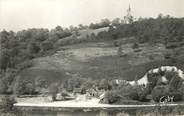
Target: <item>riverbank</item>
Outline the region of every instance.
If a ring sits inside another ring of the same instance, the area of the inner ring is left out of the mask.
[[[35,101],[35,103],[31,102],[33,103],[27,102],[19,102],[13,105],[16,107],[51,107],[55,108],[53,107],[62,108],[140,108],[149,107],[166,106],[184,106],[183,102],[182,104],[174,103],[170,104],[172,103],[166,104],[150,104],[134,105],[119,105],[103,104],[99,103],[100,99],[96,98],[93,98],[89,100],[83,100],[79,101],[75,100],[61,101],[49,102],[45,102]]]
[[[85,115],[94,116],[96,115],[101,116],[128,116],[136,115],[141,116],[143,115],[148,116],[153,116],[157,115],[162,116],[168,115],[167,116],[179,115],[183,115],[184,113],[184,103],[180,103],[156,104],[149,103],[140,105],[117,105],[103,104],[99,103],[100,99],[96,98],[94,98],[86,100],[82,99],[78,100],[79,99],[64,101],[60,101],[50,102],[45,99],[45,100],[39,96],[37,99],[33,98],[25,98],[25,100],[21,98],[21,100],[19,99],[18,103],[14,104],[14,105],[19,111],[26,112],[26,114],[30,114],[27,116],[40,116],[45,115],[54,116],[59,115],[66,116],[64,115],[70,116],[74,116],[72,115],[79,116],[87,116]]]

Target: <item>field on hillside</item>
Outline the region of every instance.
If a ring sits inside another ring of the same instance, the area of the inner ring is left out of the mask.
[[[88,36],[86,35],[91,35],[93,32],[96,36],[99,32],[106,31],[110,30],[109,29],[109,27],[102,27],[104,28],[94,29],[88,29],[90,28],[82,30],[79,31],[80,37],[81,38]]]
[[[88,43],[78,44],[62,47],[60,51],[58,51],[53,55],[34,59],[34,66],[28,69],[21,72],[20,75],[23,77],[33,79],[36,77],[42,77],[50,81],[56,81],[60,80],[61,81],[66,78],[69,78],[76,75],[81,77],[88,78],[93,78],[97,79],[104,78],[110,78],[108,79],[119,78],[128,80],[132,80],[136,77],[141,78],[149,69],[157,67],[164,65],[170,65],[171,61],[164,59],[164,55],[167,51],[163,45],[159,44],[152,46],[145,44],[140,44],[138,51],[132,48],[132,43],[127,43],[122,45],[122,51],[125,55],[120,58],[117,54],[118,47],[113,46],[113,41],[107,41],[105,42],[94,42]],[[181,56],[180,60],[178,64],[182,64],[184,62]],[[182,65],[178,65],[179,67],[183,69]]]

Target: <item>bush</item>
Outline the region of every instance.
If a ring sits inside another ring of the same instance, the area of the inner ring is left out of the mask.
[[[123,95],[123,98],[134,100],[138,100],[138,94],[136,88],[136,87],[129,85],[128,86],[121,88],[120,89],[120,93],[122,97]]]
[[[170,91],[176,91],[180,88],[182,87],[182,79],[178,76],[179,75],[174,72],[169,72],[171,73],[167,73],[167,77],[166,77],[167,79],[170,75],[169,87]]]
[[[43,41],[45,42],[41,43],[41,48],[43,52],[49,50],[53,48],[53,44],[52,43],[48,41]]]
[[[81,88],[85,91],[91,88],[92,88],[93,84],[92,80],[90,79],[86,80],[86,81],[82,83]]]
[[[27,116],[25,115],[26,113],[25,114],[20,111],[14,107],[15,102],[16,104],[16,99],[15,101],[14,97],[10,96],[4,96],[1,101],[2,101],[0,107],[0,116]]]
[[[159,102],[161,97],[165,96],[165,97],[169,95],[169,87],[168,86],[160,85],[161,86],[157,86],[153,89],[151,95],[152,93],[152,97],[154,101]]]
[[[165,60],[166,59],[171,59],[172,58],[172,54],[168,52],[164,55]]]
[[[154,59],[154,55],[149,55],[149,60],[153,61]]]
[[[9,51],[8,50],[4,50],[1,48],[0,62],[0,70],[4,70],[4,72],[7,67],[8,69],[8,65],[10,62],[10,58]]]
[[[39,47],[38,43],[34,42],[32,42],[28,44],[28,48],[27,48],[30,54],[36,54],[40,51],[40,47]]]
[[[35,87],[35,85],[33,84],[34,83],[28,80],[18,80],[15,84],[15,90],[16,94],[20,95],[31,94],[29,95],[37,94]]]
[[[147,95],[145,90],[144,89],[143,90],[141,86],[137,86],[135,87],[128,85],[129,86],[124,87],[126,86],[122,87],[124,88],[113,90],[106,92],[104,99],[101,100],[101,103],[118,104],[140,104],[139,100],[140,101],[144,101],[146,97],[146,95]]]
[[[18,69],[21,70],[32,67],[33,66],[33,62],[30,60],[31,61],[26,61],[21,63],[17,65]]]
[[[104,79],[102,79],[99,84],[99,89],[101,89],[108,90],[110,86],[108,82],[108,80]]]
[[[174,49],[178,47],[179,46],[178,43],[170,43],[166,45],[166,49]]]
[[[79,77],[77,76],[79,75],[73,75],[73,77],[68,79],[64,84],[64,88],[68,91],[72,92],[74,89],[75,88],[81,88],[82,84],[84,83],[84,79]]]
[[[170,91],[169,94],[169,96],[173,97],[173,100],[174,102],[181,101],[183,96],[183,93],[179,91]]]
[[[11,94],[12,92],[12,84],[13,86],[12,82],[14,81],[14,77],[16,73],[16,71],[12,70],[7,70],[3,75],[2,73],[2,78],[0,80],[0,93],[3,94]]]
[[[35,86],[41,88],[47,88],[48,84],[46,80],[45,79],[41,77],[37,77],[35,80]]]
[[[141,49],[134,49],[134,52],[141,52],[143,50]]]
[[[172,71],[168,72],[166,70],[166,72],[162,74],[165,74],[161,76],[165,76],[168,81],[167,85],[163,85],[163,83],[160,83],[159,85],[159,80],[157,80],[157,84],[156,85],[152,91],[152,97],[154,101],[158,102],[160,99],[160,98],[165,96],[166,97],[174,97],[173,100],[174,101],[181,101],[183,96],[182,87],[182,81],[180,77],[178,76],[176,72]],[[158,78],[161,79],[161,77]]]
[[[149,82],[148,86],[150,90],[150,93],[154,87],[158,84],[159,84],[159,79],[162,77],[160,76],[162,75],[153,73],[149,73],[147,74],[148,80],[150,83]],[[161,71],[161,73],[162,73],[162,72]]]
[[[56,96],[58,92],[59,88],[58,90],[58,87],[56,83],[52,83],[49,87],[49,93],[51,94],[53,102],[54,101],[56,101]]]
[[[121,95],[125,98],[133,100],[144,101],[146,100],[146,96],[148,93],[147,88],[146,88],[142,86],[138,85],[133,86],[130,85],[126,86],[120,90],[122,94]]]
[[[11,97],[6,96],[2,98],[1,109],[0,107],[1,112],[11,112],[15,110],[13,104],[16,103],[15,99],[12,97]]]
[[[138,86],[140,85],[136,86],[137,93],[138,95],[138,99],[136,100],[143,101],[148,101],[146,100],[146,96],[147,96],[149,92],[148,88],[146,88],[142,86]]]
[[[180,87],[179,91],[182,95],[182,100],[184,100],[184,84],[182,84],[181,89]]]
[[[139,44],[138,43],[134,43],[132,46],[133,49],[135,49],[139,48]]]
[[[121,97],[119,93],[119,91],[114,91],[116,90],[112,91],[107,91],[105,94],[104,98],[100,101],[101,103],[110,104],[118,104],[122,98]]]
[[[114,46],[117,47],[121,45],[121,43],[117,40],[116,39],[113,43]]]
[[[7,83],[4,82],[3,79],[0,79],[0,93],[2,94],[6,93],[6,92],[8,88]]]

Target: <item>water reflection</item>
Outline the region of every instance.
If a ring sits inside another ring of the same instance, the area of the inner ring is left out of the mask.
[[[184,115],[183,108],[179,110],[178,109],[177,107],[175,110],[171,110],[170,108],[165,107],[161,108],[161,107],[157,109],[149,109],[135,110],[137,109],[125,110],[114,109],[108,110],[104,109],[98,110],[85,111],[81,110],[77,110],[73,111],[72,109],[68,109],[67,111],[44,111],[46,110],[38,111],[23,111],[26,113],[24,113],[25,115],[23,116],[144,116],[142,115],[151,116],[149,115],[153,116],[157,115],[158,116],[165,116],[170,115],[168,116],[177,115]]]
[[[69,112],[70,111],[64,112],[66,111],[58,112],[49,111],[51,112],[47,111],[48,112],[43,111],[45,112],[41,111],[30,111],[26,113],[26,116],[125,116],[123,115],[128,116],[130,115],[126,114],[128,115],[124,115],[127,113],[120,113],[122,112],[116,113],[118,112],[112,112],[111,110],[111,112],[103,110],[99,111],[89,111],[85,112],[83,111],[79,111],[71,112],[73,111]]]

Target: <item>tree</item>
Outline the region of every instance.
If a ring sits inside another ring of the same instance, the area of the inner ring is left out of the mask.
[[[89,28],[94,29],[96,29],[96,25],[93,23],[92,22],[89,26]]]
[[[164,75],[165,74],[166,79],[171,83],[174,83],[172,81],[174,81],[174,79],[177,79],[177,72],[174,71],[165,71]],[[171,80],[173,80],[171,81]]]
[[[104,99],[107,99],[100,102],[103,102],[101,103],[110,104],[118,104],[122,98],[121,97],[119,93],[119,91],[114,91],[116,90],[112,91],[107,91],[105,94]]]
[[[72,30],[66,29],[68,28],[63,29],[61,26],[57,26],[56,28],[51,30],[49,34],[49,40],[51,40],[55,42],[57,42],[57,40],[67,37],[71,35],[72,35]]]
[[[49,50],[53,48],[53,44],[52,43],[48,41],[43,41],[45,42],[41,43],[41,48],[42,52]]]
[[[34,33],[32,39],[33,37],[35,41],[40,42],[47,40],[48,40],[49,36],[49,30],[47,29],[35,29],[33,33]]]
[[[119,57],[122,57],[123,55],[122,47],[123,46],[119,45],[117,53]]]
[[[69,26],[70,31],[74,31],[74,26],[72,25]]]
[[[67,37],[72,35],[72,32],[67,28],[65,28],[63,32],[62,38]],[[76,31],[78,32],[78,28]]]
[[[0,83],[0,93],[3,94],[7,92],[8,87],[7,83],[5,83],[1,78]]]
[[[109,88],[109,84],[107,79],[102,79],[99,84],[99,88],[101,89],[108,90]]]
[[[138,97],[138,99],[136,100],[142,101],[146,101],[146,96],[147,96],[149,92],[148,88],[143,87],[143,86],[138,85],[136,86],[135,87],[137,91]]]
[[[99,27],[105,27],[109,26],[111,22],[110,21],[110,20],[106,18],[107,19],[102,19],[99,25],[101,26]]]
[[[40,50],[40,49],[39,45],[35,42],[31,42],[30,44],[29,42],[28,49],[29,53],[32,54],[37,54]]]
[[[86,27],[81,24],[79,24],[79,29],[86,29],[84,28]]]
[[[128,100],[128,99],[131,100],[129,99],[134,100],[138,100],[139,98],[137,90],[137,88],[133,86],[129,85],[125,86],[119,89],[120,92],[119,92],[121,96],[122,97]]]
[[[2,105],[1,110],[1,112],[7,112],[5,113],[9,112],[9,113],[15,110],[13,105],[15,105],[13,104],[17,102],[15,101],[14,97],[9,96],[11,97],[5,96],[7,97],[3,97],[2,100],[1,107]]]
[[[169,83],[169,87],[170,91],[177,91],[180,87],[181,89],[182,83],[182,79],[176,74],[174,75],[173,76]]]
[[[92,79],[89,78],[83,82],[81,86],[81,87],[83,90],[87,90],[91,88],[92,88],[93,84]]]
[[[113,26],[117,26],[120,25],[120,18],[116,18],[112,20],[112,24]]]
[[[73,77],[69,79],[68,78],[67,85],[67,90],[69,91],[73,91],[74,88],[80,88],[82,84],[84,81],[82,78],[78,77],[78,75],[72,75]]]
[[[30,95],[37,94],[35,86],[33,83],[34,82],[30,82],[32,81],[26,79],[22,80],[19,78],[17,78],[17,80],[15,84],[15,93],[19,95],[23,95],[30,94]]]
[[[157,19],[162,19],[164,17],[162,13],[160,13],[159,15],[158,13]]]
[[[17,72],[13,70],[10,69],[8,70],[2,74],[2,78],[0,80],[0,93],[3,94],[10,94],[14,91],[12,91],[13,86],[12,82],[14,81],[15,76]]]
[[[175,90],[177,91],[170,91],[169,94],[170,97],[173,97],[173,101],[175,102],[178,101],[182,101],[183,93],[179,90]]]
[[[133,49],[135,49],[139,48],[139,44],[138,43],[134,43],[132,46]]]
[[[10,33],[5,30],[3,30],[0,34],[0,40],[1,46],[0,44],[1,49],[4,48],[8,48],[9,34]]]
[[[56,26],[55,29],[57,31],[63,31],[63,28],[60,26]]]
[[[59,86],[55,83],[52,83],[49,87],[49,92],[51,95],[53,101],[56,101],[56,96],[58,92],[58,87],[56,86]]]
[[[10,63],[10,58],[9,51],[6,49],[1,49],[0,58],[0,69],[2,70],[6,70]]]
[[[35,86],[42,88],[46,88],[47,87],[47,83],[45,79],[41,77],[37,77],[35,80]]]
[[[119,34],[120,34],[118,29],[117,29],[112,26],[110,26],[109,29],[108,33],[109,33],[113,40],[114,38],[114,40],[118,39]]]

